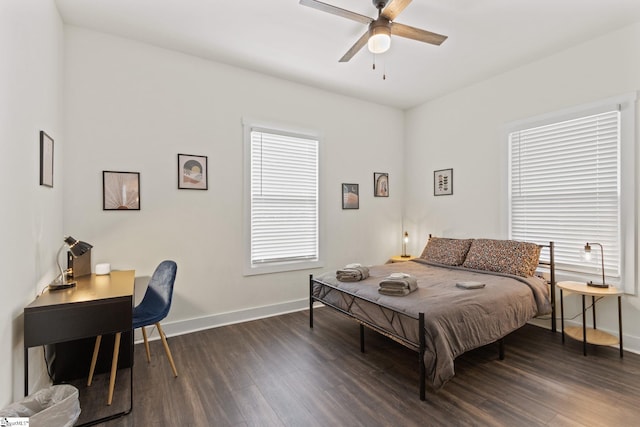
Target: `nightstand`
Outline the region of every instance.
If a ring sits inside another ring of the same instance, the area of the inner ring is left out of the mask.
[[[565,281],[556,283],[560,291],[561,314],[562,341],[564,344],[565,334],[574,339],[583,342],[583,354],[587,356],[587,343],[597,345],[614,345],[619,344],[620,357],[623,358],[623,343],[622,326],[621,299],[623,291],[615,287],[601,288],[589,286],[582,282]],[[611,296],[617,296],[618,300],[618,321],[619,331],[618,338],[606,332],[596,329],[596,304],[597,300]],[[573,293],[581,295],[582,303],[582,327],[564,327],[564,319],[563,292]],[[587,328],[586,323],[586,315],[585,298],[591,295],[592,303],[593,328]]]
[[[417,258],[416,256],[411,256],[411,255],[404,257],[400,255],[393,255],[387,262],[387,263],[391,263],[404,262]]]

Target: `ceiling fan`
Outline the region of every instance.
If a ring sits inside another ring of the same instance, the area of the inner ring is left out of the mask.
[[[389,49],[392,35],[403,37],[435,45],[439,45],[446,40],[447,36],[442,35],[394,22],[395,18],[407,7],[412,0],[372,0],[373,5],[378,9],[378,17],[375,19],[344,9],[315,0],[300,0],[300,4],[362,23],[368,24],[369,28],[342,57],[338,62],[347,62],[366,44],[371,52],[376,54],[385,52]]]

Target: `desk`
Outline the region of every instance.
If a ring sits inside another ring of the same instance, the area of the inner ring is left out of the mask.
[[[622,315],[621,308],[621,299],[623,291],[615,287],[602,288],[589,286],[585,283],[569,281],[557,282],[557,286],[560,290],[562,333],[562,342],[564,343],[565,334],[576,340],[583,342],[583,355],[587,356],[587,343],[598,345],[619,345],[619,352],[621,359],[623,355]],[[606,332],[596,329],[596,298],[608,297],[606,296],[617,296],[618,302],[618,338]],[[581,295],[582,305],[582,327],[564,327],[563,291],[576,294]],[[592,305],[592,310],[593,328],[587,328],[586,323],[586,310],[585,297],[591,295]]]
[[[24,377],[25,397],[28,393],[28,349],[32,347],[127,331],[131,331],[135,274],[134,270],[128,271],[113,271],[110,275],[98,276],[94,274],[76,278],[78,284],[72,288],[53,291],[46,291],[24,309]],[[89,425],[115,418],[130,413],[133,405],[133,390],[131,390],[130,408],[128,410],[84,425]],[[131,388],[133,388],[133,368],[131,368]],[[133,342],[130,351],[133,353]]]

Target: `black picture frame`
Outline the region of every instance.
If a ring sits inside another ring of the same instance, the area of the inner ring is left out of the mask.
[[[341,184],[342,192],[342,209],[359,209],[359,184],[347,183]]]
[[[208,190],[208,156],[185,154],[178,154],[178,189],[203,190]]]
[[[434,171],[434,196],[453,195],[453,169],[451,168]]]
[[[40,133],[40,175],[39,184],[48,187],[53,188],[54,154],[54,140],[45,132],[41,130]]]
[[[107,211],[118,210],[140,210],[140,172],[103,171],[103,210]]]
[[[374,172],[374,197],[389,197],[389,173]]]

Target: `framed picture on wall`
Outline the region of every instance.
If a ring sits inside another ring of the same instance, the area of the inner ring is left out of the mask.
[[[54,150],[54,141],[45,131],[40,131],[40,185],[49,187],[53,187],[53,172]]]
[[[449,195],[453,195],[453,169],[449,168],[450,169],[446,169],[438,170],[434,171],[434,196]]]
[[[208,190],[208,160],[207,156],[183,154],[178,154],[178,189]]]
[[[359,209],[359,184],[354,184],[342,183],[342,209]]]
[[[382,173],[374,172],[374,197],[389,197],[389,178],[388,173]]]
[[[136,172],[127,172],[103,171],[103,210],[140,210],[140,173]]]

